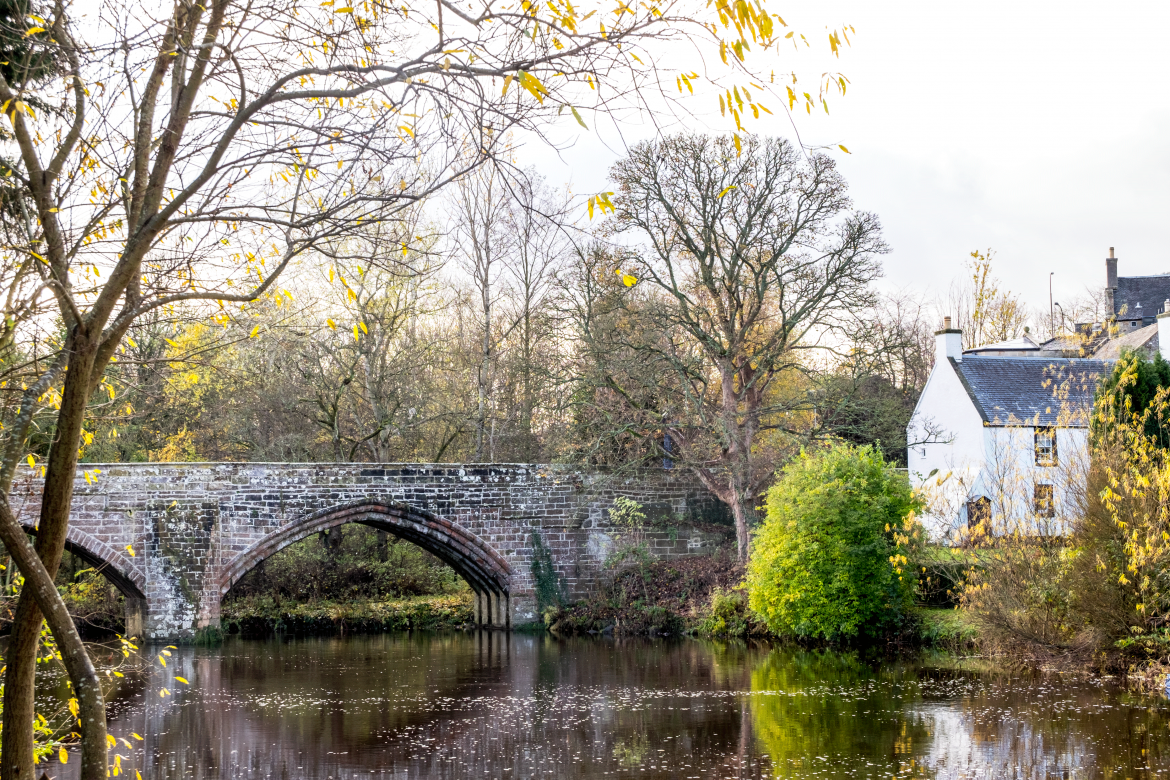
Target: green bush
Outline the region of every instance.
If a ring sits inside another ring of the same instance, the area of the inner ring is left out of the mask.
[[[812,455],[804,452],[789,466],[767,496],[767,518],[754,537],[747,581],[750,607],[779,635],[834,641],[878,637],[899,627],[912,605],[916,580],[908,562],[924,534],[914,514],[921,508],[905,476],[886,463],[878,448],[839,445]]]
[[[696,628],[699,634],[720,638],[745,638],[753,634],[753,620],[748,607],[746,595],[741,588],[725,589],[716,586],[711,593],[711,600],[709,612]]]

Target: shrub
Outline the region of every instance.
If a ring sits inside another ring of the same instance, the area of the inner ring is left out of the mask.
[[[878,448],[838,445],[815,454],[801,453],[767,494],[767,518],[754,537],[747,581],[750,605],[776,634],[833,641],[876,637],[899,626],[912,604],[915,580],[908,561],[924,535],[914,513],[921,507],[906,478],[884,460]]]
[[[711,593],[709,612],[699,625],[697,630],[701,634],[721,638],[745,638],[753,633],[753,621],[748,606],[746,595],[741,588],[725,589],[716,586]]]

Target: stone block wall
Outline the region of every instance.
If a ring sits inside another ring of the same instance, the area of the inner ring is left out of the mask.
[[[585,594],[600,575],[605,559],[621,531],[609,523],[608,510],[620,495],[639,501],[656,528],[650,536],[653,553],[663,557],[702,554],[725,539],[723,533],[695,531],[692,526],[724,522],[723,506],[686,473],[667,470],[618,475],[530,464],[380,464],[144,463],[140,464],[86,464],[86,470],[101,472],[91,485],[79,473],[68,543],[71,550],[100,565],[127,597],[128,621],[150,639],[183,639],[205,626],[218,625],[221,599],[241,575],[288,544],[342,523],[361,522],[386,530],[426,548],[454,567],[478,593],[477,612],[483,624],[504,626],[537,618],[532,571],[535,535],[550,552],[552,564],[571,598]],[[25,526],[33,528],[39,509],[40,479],[26,469],[13,488],[13,505]]]

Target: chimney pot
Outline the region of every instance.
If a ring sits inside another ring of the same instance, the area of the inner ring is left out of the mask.
[[[952,329],[952,320],[951,316],[944,316],[943,330],[948,330]]]
[[[1110,247],[1109,250],[1109,258],[1113,259],[1115,257],[1114,252],[1114,247]]]

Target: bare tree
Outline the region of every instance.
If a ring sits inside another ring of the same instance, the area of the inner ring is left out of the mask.
[[[158,309],[197,301],[220,302],[227,317],[236,306],[282,294],[277,281],[294,258],[342,244],[364,222],[395,221],[398,212],[494,156],[510,128],[539,130],[544,120],[592,95],[596,111],[629,104],[658,82],[642,42],[700,37],[736,54],[729,62],[743,73],[742,53],[749,43],[767,49],[774,40],[774,20],[756,4],[730,16],[713,6],[697,18],[678,3],[625,8],[600,31],[584,23],[592,12],[564,4],[469,8],[455,3],[368,3],[360,7],[178,0],[173,6],[107,2],[87,24],[92,41],[81,40],[71,7],[59,1],[28,6],[46,21],[25,29],[27,18],[10,19],[1,31],[0,105],[12,129],[1,172],[32,205],[30,221],[40,225],[23,248],[55,305],[66,335],[58,356],[23,394],[19,413],[8,427],[0,484],[7,495],[39,397],[60,383],[54,438],[47,459],[35,550],[6,500],[0,503],[0,536],[26,579],[7,656],[0,779],[32,778],[33,672],[42,613],[55,636],[79,702],[83,780],[106,778],[107,752],[103,697],[96,672],[52,582],[63,551],[81,438],[89,399],[102,383],[106,368],[136,319]]]
[[[549,306],[559,265],[569,256],[569,242],[565,227],[570,205],[568,193],[554,193],[534,171],[526,171],[513,186],[509,209],[505,217],[506,225],[515,242],[514,249],[505,261],[512,278],[511,318],[516,324],[514,336],[519,402],[516,406],[516,452],[521,460],[532,462],[537,456],[533,419],[539,398],[552,381],[551,360],[541,362],[541,350],[555,351],[555,329],[550,318]]]
[[[511,329],[500,332],[496,316],[496,305],[506,292],[501,281],[505,268],[505,260],[515,249],[515,238],[506,222],[510,207],[510,191],[501,169],[484,168],[461,179],[456,186],[454,199],[459,219],[456,224],[457,245],[460,252],[460,263],[469,277],[475,310],[478,347],[476,375],[477,411],[475,422],[475,461],[480,462],[494,457],[493,438],[489,427],[494,424],[493,405],[493,376],[499,344]]]
[[[877,257],[886,250],[875,215],[853,211],[843,182],[831,160],[818,154],[806,159],[792,144],[780,139],[749,138],[741,147],[730,138],[683,135],[637,146],[610,171],[618,189],[610,228],[639,242],[637,253],[613,274],[633,290],[601,329],[589,304],[582,304],[581,331],[606,389],[625,402],[625,411],[655,456],[671,458],[692,470],[730,509],[736,524],[740,560],[746,560],[755,501],[793,437],[803,441],[816,426],[807,419],[811,401],[801,386],[811,352],[828,349],[847,332],[855,313],[873,303],[869,283],[881,273]],[[621,355],[643,363],[655,376],[655,392],[645,394],[623,386],[613,367]],[[593,273],[585,280],[596,289]]]
[[[1029,319],[1029,313],[1025,303],[1017,294],[999,288],[1001,283],[992,272],[993,251],[989,249],[986,253],[977,250],[970,253],[970,258],[965,264],[967,275],[952,284],[943,303],[944,313],[953,317],[957,327],[963,331],[963,346],[968,349],[987,344],[1012,339],[1022,335]]]

